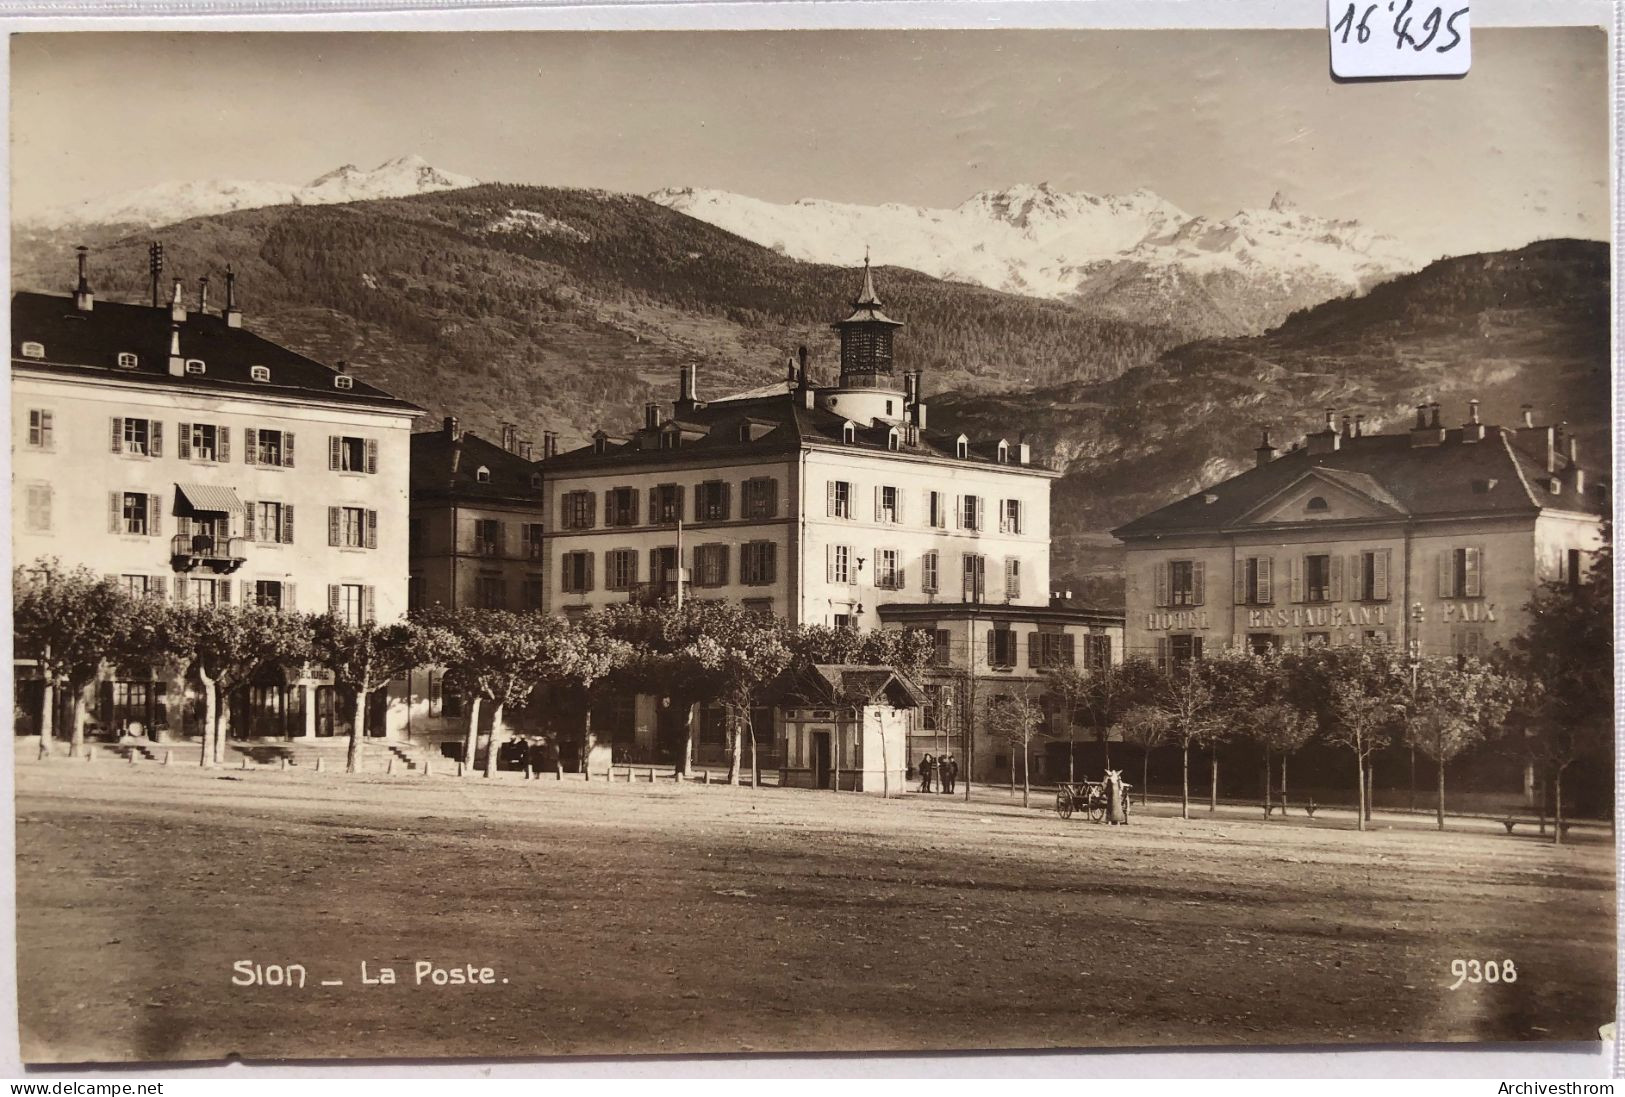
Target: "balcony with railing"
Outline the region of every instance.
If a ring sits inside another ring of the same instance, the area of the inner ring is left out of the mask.
[[[221,574],[228,574],[237,570],[246,560],[243,550],[246,546],[246,539],[239,537],[222,537],[204,533],[181,533],[172,538],[172,566],[178,573],[205,569]]]

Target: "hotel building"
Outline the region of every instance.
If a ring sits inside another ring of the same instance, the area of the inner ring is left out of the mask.
[[[203,604],[257,604],[302,611],[328,610],[354,622],[392,620],[406,611],[409,426],[419,409],[352,376],[276,345],[244,328],[231,272],[220,312],[207,311],[207,279],[201,281],[195,310],[182,303],[179,281],[166,308],[95,300],[81,250],[79,282],[73,296],[17,293],[12,314],[13,555],[20,566],[47,556],[113,576],[135,595]],[[197,732],[197,688],[161,672],[107,669],[89,709],[96,728],[165,740]],[[329,682],[290,667],[254,684],[232,707],[233,735],[342,735],[347,707]],[[24,710],[36,713],[42,687],[26,661],[18,661],[18,696]],[[378,705],[377,735],[389,731],[400,706]]]

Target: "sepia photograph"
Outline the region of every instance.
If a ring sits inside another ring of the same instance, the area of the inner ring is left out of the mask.
[[[12,654],[18,1040],[27,1065],[935,1053],[1037,1049],[1592,1044],[1610,1037],[1616,993],[1609,38],[1604,27],[1473,27],[1467,75],[1426,81],[1336,78],[1325,29],[890,29],[351,32],[31,31],[10,36]]]

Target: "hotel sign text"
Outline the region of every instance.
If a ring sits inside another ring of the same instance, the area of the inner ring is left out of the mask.
[[[1288,608],[1261,608],[1248,610],[1248,628],[1286,628],[1290,627],[1331,628],[1347,626],[1386,626],[1387,605],[1356,605],[1352,606],[1296,606]]]

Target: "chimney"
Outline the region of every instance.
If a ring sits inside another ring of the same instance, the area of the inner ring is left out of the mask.
[[[506,422],[501,425],[502,432],[501,437],[501,445],[505,452],[512,453],[517,453],[518,444],[517,427],[515,423]]]
[[[1260,444],[1255,448],[1255,467],[1260,467],[1269,463],[1276,457],[1276,450],[1271,441],[1268,430],[1264,428],[1261,432]]]
[[[1426,403],[1420,403],[1416,405],[1417,417],[1413,430],[1423,430],[1427,428],[1427,409],[1428,407]]]
[[[1524,429],[1530,429],[1534,427],[1533,410],[1533,406],[1526,403],[1521,405],[1522,419],[1522,425]]]
[[[1031,463],[1031,447],[1025,438],[1024,432],[1018,440],[1017,451],[1018,464],[1025,466]]]
[[[684,413],[705,405],[697,399],[697,364],[690,363],[680,366],[679,381],[679,395],[674,411],[679,417]]]
[[[1472,398],[1469,402],[1469,413],[1467,422],[1463,424],[1462,439],[1463,443],[1475,443],[1483,440],[1485,436],[1485,427],[1480,418],[1479,407],[1480,401]]]
[[[178,323],[172,323],[171,329],[167,371],[169,375],[176,377],[185,376],[185,365],[180,346],[180,331]],[[176,286],[178,294],[179,284],[177,280]]]
[[[200,316],[207,314],[208,304],[208,299],[209,277],[205,275],[199,278],[198,303],[197,311]]]
[[[661,404],[652,402],[645,404],[645,420],[644,425],[646,430],[655,430],[659,428],[661,419]]]
[[[1550,425],[1540,428],[1544,438],[1545,460],[1545,469],[1548,474],[1554,474],[1557,468],[1558,440],[1560,428]]]
[[[161,300],[160,292],[161,284],[161,277],[164,265],[162,244],[155,241],[149,244],[149,268],[151,291],[151,303],[153,308],[160,308]]]
[[[1585,470],[1576,464],[1569,469],[1571,483],[1577,495],[1583,496],[1586,491],[1586,475]]]
[[[1341,439],[1337,426],[1335,410],[1329,407],[1324,409],[1324,430],[1306,436],[1308,452],[1313,455],[1333,452],[1340,449]]]
[[[453,416],[446,416],[443,420],[443,429],[446,436],[454,441],[460,438],[459,425],[459,421],[457,417]]]
[[[916,369],[912,371],[914,400],[914,425],[923,430],[927,425],[927,408],[923,398],[923,370]]]
[[[172,322],[177,324],[182,323],[186,320],[187,314],[182,298],[182,284],[180,279],[173,279],[173,287],[171,303],[171,310]]]
[[[228,264],[226,274],[225,306],[223,312],[223,317],[228,327],[233,328],[242,328],[242,315],[236,304],[235,287],[235,275],[232,267]]]
[[[1341,433],[1344,438],[1352,437],[1351,422],[1351,417],[1347,414],[1343,414],[1341,424]]]
[[[1578,445],[1576,436],[1571,432],[1566,436],[1566,455],[1569,465],[1578,467]]]
[[[796,360],[794,356],[787,357],[786,374],[786,379],[787,385],[793,388],[796,383],[797,377],[797,371]]]
[[[1354,421],[1354,437],[1358,438],[1363,436],[1363,428],[1365,416],[1362,414],[1356,414]]]
[[[809,387],[808,366],[808,348],[801,344],[798,348],[798,368],[796,378],[797,388],[804,390]]]
[[[558,451],[558,435],[556,431],[546,430],[543,434],[543,442],[542,459],[545,460],[556,455]]]
[[[1438,428],[1442,429],[1440,420],[1441,410],[1441,406],[1439,402],[1435,401],[1429,405],[1431,419],[1429,424],[1433,428]]]
[[[914,399],[914,384],[915,378],[912,371],[905,371],[903,375],[904,389],[904,401],[905,413],[912,404]]]
[[[94,306],[94,296],[88,284],[87,271],[87,265],[88,247],[81,245],[76,248],[77,256],[78,278],[74,296],[75,308],[80,311],[92,311]]]

